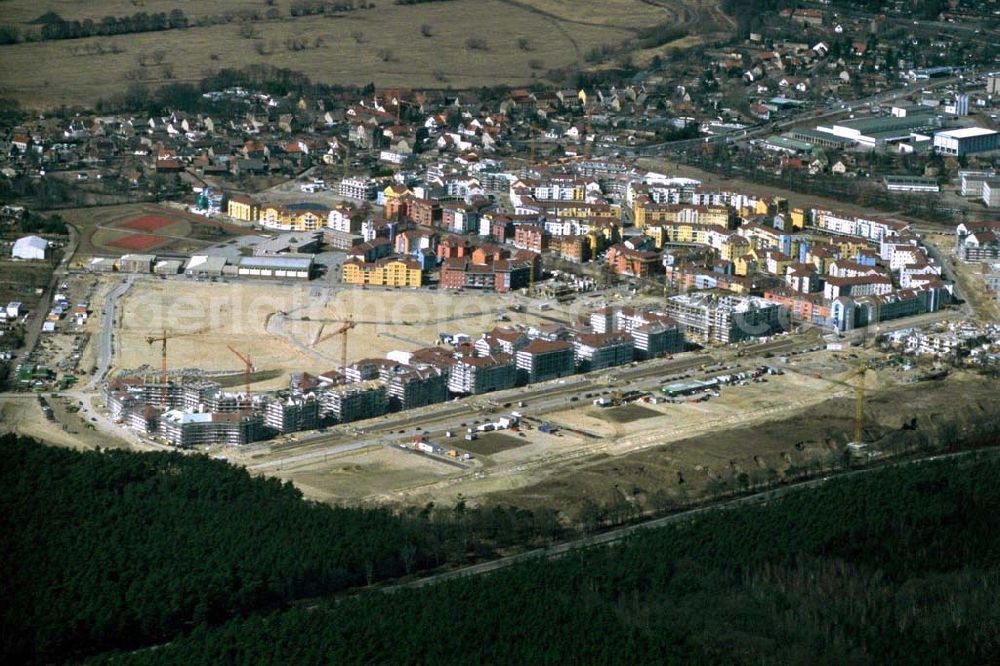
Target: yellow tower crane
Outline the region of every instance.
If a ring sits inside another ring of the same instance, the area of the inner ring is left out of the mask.
[[[314,347],[320,343],[339,335],[343,336],[341,355],[341,372],[347,367],[347,354],[348,332],[357,325],[351,318],[342,322],[342,325],[335,331],[322,337],[323,328],[321,327],[312,345]]]

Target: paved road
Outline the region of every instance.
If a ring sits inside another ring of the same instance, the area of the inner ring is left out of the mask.
[[[706,513],[735,508],[747,504],[761,504],[801,490],[818,487],[828,482],[869,473],[890,467],[897,467],[979,454],[998,455],[999,449],[977,450],[935,455],[922,459],[897,461],[792,484],[742,497],[682,512],[563,543],[557,545],[470,566],[383,588],[382,592],[394,592],[401,589],[413,589],[441,583],[450,580],[485,574],[525,562],[543,558],[553,559],[577,550],[619,542],[643,530],[654,529],[676,523],[688,521]]]
[[[111,290],[106,297],[102,309],[96,367],[87,386],[87,390],[94,390],[98,382],[103,380],[109,369],[114,355],[114,333],[118,299],[130,289],[135,279],[135,276],[129,276]]]

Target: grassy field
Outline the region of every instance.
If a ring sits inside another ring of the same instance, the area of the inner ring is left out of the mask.
[[[34,290],[47,287],[52,276],[52,264],[48,261],[17,261],[6,259],[0,261],[0,305],[6,306],[9,301],[20,301],[26,309],[30,309],[38,301],[39,297]]]
[[[544,76],[547,69],[584,64],[585,53],[600,45],[618,45],[637,36],[640,29],[665,21],[680,23],[691,20],[690,30],[697,31],[697,0],[666,0],[659,4],[637,0],[456,0],[404,6],[378,2],[377,7],[333,16],[290,17],[288,1],[275,2],[280,18],[244,23],[240,21],[168,31],[0,46],[0,95],[18,97],[27,107],[42,108],[65,104],[92,104],[95,99],[122,90],[137,80],[153,86],[172,81],[196,81],[217,70],[260,62],[301,71],[315,80],[329,83],[461,89],[502,83],[524,85]],[[49,9],[68,19],[99,19],[106,15],[123,16],[139,11],[169,11],[179,4],[148,0],[139,7],[123,0],[91,2],[7,0],[0,23],[15,25],[23,31],[38,28],[28,23]],[[236,15],[247,9],[263,12],[263,3],[215,1],[179,5],[192,21],[226,12]],[[470,50],[465,43],[470,36],[484,40],[485,48]],[[291,38],[309,46],[303,50],[290,50],[285,43]],[[156,65],[147,56],[161,51],[162,60]],[[429,26],[430,37],[423,36],[423,26]]]

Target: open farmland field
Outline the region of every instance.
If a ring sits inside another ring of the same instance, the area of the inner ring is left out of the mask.
[[[310,284],[286,285],[245,280],[222,283],[209,283],[177,278],[164,281],[150,279],[138,281],[121,301],[123,312],[117,336],[121,351],[114,364],[116,368],[134,368],[158,362],[144,338],[164,330],[183,335],[168,344],[168,361],[171,369],[198,368],[210,371],[239,372],[243,366],[228,348],[229,344],[251,357],[259,373],[254,389],[286,387],[289,373],[303,371],[317,374],[339,367],[343,336],[324,337],[338,329],[340,320],[353,319],[357,324],[348,334],[348,361],[371,357],[383,357],[392,350],[408,351],[435,344],[440,334],[464,332],[475,337],[496,325],[496,312],[505,312],[510,299],[490,294],[454,294],[438,292],[337,289]],[[509,312],[512,323],[536,323],[542,321],[532,315]],[[313,344],[322,329],[319,343]]]
[[[232,237],[249,233],[246,229],[165,207],[149,204],[130,204],[125,205],[67,210],[61,214],[80,231],[80,244],[73,261],[74,267],[82,267],[92,256],[113,256],[131,252],[146,252],[152,250],[179,252],[194,252],[206,246],[218,243]]]
[[[195,82],[218,70],[259,63],[300,71],[314,80],[324,83],[459,89],[499,84],[528,85],[550,69],[583,65],[587,52],[602,45],[616,46],[636,38],[641,29],[667,21],[698,33],[698,0],[572,0],[456,0],[406,5],[375,3],[377,7],[326,16],[291,16],[291,1],[279,0],[269,20],[264,3],[213,1],[181,4],[147,0],[140,9],[148,13],[183,9],[191,25],[184,29],[62,40],[27,42],[0,47],[0,94],[15,97],[34,109],[67,104],[90,105],[137,82],[155,86],[177,81]],[[91,20],[99,23],[106,16],[127,16],[139,11],[133,3],[120,0],[89,2],[7,0],[0,23],[16,26],[22,34],[40,30],[34,20],[49,10],[68,20]],[[480,46],[468,48],[469,38],[479,40]]]

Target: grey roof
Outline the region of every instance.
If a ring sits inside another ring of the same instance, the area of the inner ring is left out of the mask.
[[[255,256],[253,257],[242,257],[239,262],[239,268],[260,268],[290,270],[309,270],[313,262],[311,257],[268,256]]]

